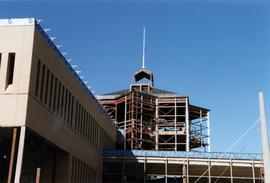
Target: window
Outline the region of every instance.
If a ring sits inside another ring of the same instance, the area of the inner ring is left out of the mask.
[[[80,103],[79,105],[79,114],[78,127],[78,131],[80,135],[81,133],[81,125],[82,121],[81,123],[82,119],[81,121],[82,117],[82,107]]]
[[[48,68],[47,67],[47,71],[46,74],[47,72],[46,76],[45,91],[45,101],[44,102],[46,106],[47,104],[48,99],[47,101],[48,95],[49,86],[48,88],[49,84],[49,81],[50,77],[49,79],[50,73],[50,72]]]
[[[57,94],[57,90],[58,86],[57,88],[58,84],[58,81],[56,77],[55,78],[54,87],[54,91],[53,104],[53,110],[55,113],[57,109],[56,106]]]
[[[90,121],[90,143],[93,144],[93,119],[91,115],[90,118],[91,116]]]
[[[84,129],[85,122],[85,111],[86,111],[83,107],[82,116],[81,126],[82,132],[81,133],[84,138],[84,134],[85,128]]]
[[[62,85],[61,100],[60,116],[63,120],[64,119],[63,117],[64,115],[63,116],[64,112],[64,104],[65,100],[64,102],[65,98],[65,89],[64,85]]]
[[[85,117],[85,109],[83,106],[82,113],[81,126],[81,134],[84,138],[84,131]]]
[[[89,143],[89,114],[87,111],[86,116],[86,138]]]
[[[53,84],[54,80],[54,75],[51,73],[50,87],[49,102],[49,108],[53,109],[52,108],[52,104],[53,94],[53,90],[54,82]]]
[[[78,123],[79,109],[79,105],[77,100],[76,102],[76,106],[75,119],[75,126],[74,124],[75,127],[76,132],[78,129]]]
[[[38,79],[36,79],[35,94],[36,98],[38,95],[39,88],[40,80],[39,82],[40,78],[40,72],[41,62],[42,61],[38,60],[38,63],[36,77]]]
[[[57,114],[60,115],[60,110],[61,106],[60,108],[61,94],[62,92],[61,91],[62,85],[61,87],[61,83],[59,80],[58,91],[58,95],[57,108]]]
[[[41,87],[39,97],[40,100],[42,101],[43,92],[45,75],[45,68],[46,70],[45,65],[42,65],[41,81]]]
[[[66,88],[65,92],[65,96],[64,111],[64,121],[67,122],[67,115],[68,113],[67,108],[69,104],[69,99],[68,101],[69,97],[69,93]]]
[[[68,101],[67,112],[68,110],[67,115],[67,121],[70,126],[71,126],[71,112],[72,114],[71,107],[72,103],[71,99],[72,101],[72,96],[70,92],[68,92]]]
[[[70,119],[71,117],[70,122],[70,124],[73,128],[73,117],[74,109],[73,111],[74,105],[74,98],[72,95],[71,100],[71,110],[70,115],[71,115]]]
[[[12,85],[13,83],[14,70],[15,60],[15,53],[9,53],[8,58],[8,64],[6,82],[6,87],[7,89],[8,85]]]

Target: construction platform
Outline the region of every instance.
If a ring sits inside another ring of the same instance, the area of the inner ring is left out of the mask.
[[[263,176],[262,172],[263,166],[261,154],[249,153],[221,153],[215,152],[215,153],[170,151],[155,151],[133,150],[103,150],[104,160],[104,167],[103,172],[104,182],[108,183],[123,182],[131,183],[140,182],[149,183],[147,182],[156,183],[163,182],[167,183],[171,182],[196,183],[256,183],[263,182]]]

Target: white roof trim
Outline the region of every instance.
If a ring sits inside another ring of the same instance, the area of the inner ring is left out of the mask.
[[[99,100],[106,99],[114,99],[119,96],[122,96],[120,95],[98,95],[95,97]]]
[[[22,18],[18,19],[0,19],[0,26],[25,26],[34,25],[35,23],[35,19],[33,18]]]

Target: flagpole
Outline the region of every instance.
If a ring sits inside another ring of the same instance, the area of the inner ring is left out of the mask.
[[[260,92],[259,95],[259,100],[260,118],[261,131],[262,141],[263,156],[264,168],[264,182],[266,183],[270,183],[270,156],[269,143],[269,139],[267,126],[267,122],[265,108],[263,92]]]

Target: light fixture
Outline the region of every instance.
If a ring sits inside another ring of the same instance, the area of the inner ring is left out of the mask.
[[[44,21],[41,19],[37,19],[37,23],[39,24],[40,23]]]
[[[56,38],[57,37],[50,37],[51,41],[54,41]]]
[[[52,29],[47,28],[42,30],[44,30],[44,32],[46,32],[47,34],[47,32],[51,30]]]

